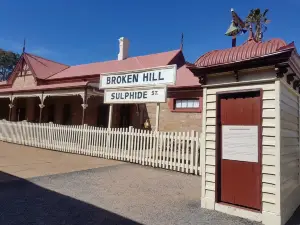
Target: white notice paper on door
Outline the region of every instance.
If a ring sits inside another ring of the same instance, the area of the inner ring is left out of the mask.
[[[222,158],[224,159],[240,161],[251,162],[258,162],[258,126],[222,126]]]

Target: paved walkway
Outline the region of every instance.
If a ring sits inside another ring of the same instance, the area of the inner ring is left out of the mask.
[[[7,177],[0,182],[0,202],[5,203],[0,205],[0,224],[30,224],[57,225],[65,224],[69,225],[78,224],[96,225],[101,224],[149,224],[153,225],[176,224],[211,224],[226,225],[259,224],[213,211],[201,209],[200,204],[201,182],[200,177],[165,170],[108,160],[67,154],[9,144],[0,142],[0,177]],[[15,178],[19,180],[14,182]]]
[[[112,160],[104,160],[99,158],[70,154],[47,150],[18,145],[0,142],[0,171],[7,173],[20,178],[29,178],[48,175],[65,173],[84,170],[89,169],[123,164],[123,162],[116,161]],[[0,181],[7,181],[8,178],[11,179],[14,177],[4,176],[3,173],[0,177]]]

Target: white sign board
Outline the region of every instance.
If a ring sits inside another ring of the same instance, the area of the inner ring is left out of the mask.
[[[153,68],[140,70],[113,73],[101,74],[100,77],[100,83],[99,89],[118,88],[128,87],[145,86],[166,85],[170,85],[175,84],[176,80],[177,65],[166,66],[157,68]]]
[[[129,104],[140,103],[159,103],[166,102],[166,88],[164,87],[154,87],[150,88],[146,88],[124,89],[105,89],[104,92],[104,103],[112,104],[115,103]]]
[[[240,161],[251,162],[258,162],[258,126],[222,126],[222,158],[224,159]]]

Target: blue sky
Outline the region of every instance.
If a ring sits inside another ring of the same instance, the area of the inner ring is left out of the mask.
[[[0,0],[1,8],[0,19],[1,23],[0,42],[0,48],[21,52],[24,37],[26,37],[26,51],[64,63],[72,65],[116,59],[118,52],[118,38],[125,35],[130,41],[129,56],[135,56],[177,49],[180,47],[181,33],[184,32],[184,53],[187,60],[193,62],[202,54],[210,50],[231,47],[231,38],[224,35],[231,21],[230,9],[233,8],[244,19],[251,8],[270,8],[269,16],[271,20],[264,38],[269,39],[273,37],[279,37],[288,42],[295,41],[296,45],[300,47],[300,26],[298,16],[300,9],[300,0],[253,0],[249,1],[237,0],[211,0],[207,1],[195,0],[152,0],[148,1],[144,0],[51,0],[46,1],[36,0],[15,0]],[[238,36],[238,45],[245,41],[248,35]]]

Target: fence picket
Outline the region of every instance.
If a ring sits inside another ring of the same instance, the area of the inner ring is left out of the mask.
[[[67,136],[67,144],[66,149],[69,154],[70,152],[71,154],[72,150],[71,146],[73,141],[72,138],[72,133],[71,131],[72,125],[69,125],[67,128],[67,132],[66,130]]]
[[[42,147],[41,142],[41,136],[40,138],[41,133],[40,124],[36,124],[35,129],[35,139],[36,147],[40,147],[38,148]]]
[[[60,141],[59,145],[59,149],[62,153],[63,152],[64,146],[64,133],[63,135],[64,130],[62,125],[59,125],[58,130],[58,137]]]
[[[121,160],[121,154],[122,148],[121,144],[122,138],[121,128],[117,128],[116,131],[117,129],[117,139],[116,144],[117,142],[116,147],[116,154],[117,154],[116,158],[117,160]]]
[[[114,131],[113,148],[113,159],[117,159],[117,150],[116,152],[117,144],[117,128],[115,128]]]
[[[170,161],[170,157],[169,159],[170,153],[170,134],[168,131],[167,135],[166,139],[167,138],[166,153],[166,168],[169,169]]]
[[[149,134],[147,131],[145,134],[145,138],[146,146],[143,150],[145,153],[145,165],[149,165]]]
[[[73,125],[70,125],[68,128],[68,136],[69,140],[68,138],[69,142],[68,147],[68,152],[73,153],[73,148],[74,150],[73,145],[74,141],[75,143],[73,135]]]
[[[141,130],[139,129],[136,130],[137,134],[136,149],[136,156],[135,154],[136,163],[140,164],[138,163],[140,163],[139,159],[140,151],[140,147],[141,137],[142,139],[141,134]]]
[[[90,133],[91,131],[90,142],[90,152],[91,156],[95,157],[96,155],[96,150],[95,146],[96,148],[95,144],[96,136],[96,132],[95,127],[91,126],[90,129],[91,129]]]
[[[56,144],[56,149],[55,150],[59,151],[60,150],[60,146],[59,133],[59,125],[57,124],[55,124],[55,140],[54,140]]]
[[[60,134],[61,140],[61,150],[62,152],[66,152],[66,127],[60,126],[60,130],[61,130]]]
[[[27,127],[29,132],[28,139],[28,145],[34,146],[32,142],[32,131],[31,124],[30,124],[26,122],[23,123],[25,123]]]
[[[141,164],[140,158],[141,158],[140,156],[141,152],[142,140],[143,136],[142,138],[142,130],[138,129],[137,132],[137,138],[138,136],[137,141],[137,145],[136,150],[137,148],[136,153],[136,163]]]
[[[190,147],[191,145],[190,160],[190,165],[189,167],[190,173],[194,173],[194,161],[195,157],[194,159],[195,145],[195,132],[193,129],[191,132],[191,143]]]
[[[129,127],[129,161],[132,162],[133,150],[133,139],[134,137],[133,132],[133,128],[131,127]]]
[[[20,125],[20,123],[16,123],[16,128],[18,133],[17,137],[18,141],[17,139],[18,143],[18,144],[22,144],[22,138],[21,134],[22,136],[22,131]],[[1,134],[0,132],[0,136],[1,138]]]
[[[179,167],[178,163],[179,161],[178,156],[181,154],[178,154],[178,144],[177,146],[178,140],[178,135],[176,132],[174,135],[174,165],[173,170],[179,171]]]
[[[177,138],[178,144],[178,152],[177,150],[178,156],[178,168],[177,172],[178,171],[182,172],[182,159],[183,161],[182,152],[182,141],[181,143],[182,139],[181,141],[182,137],[182,132],[179,132],[178,135],[178,140]]]
[[[18,144],[20,144],[19,139],[20,141],[19,133],[18,124],[16,123],[14,124],[15,128],[16,140],[17,145]]]
[[[39,131],[40,133],[39,124],[35,125],[37,126],[33,126],[34,136],[34,143],[35,147],[40,147],[40,143],[38,141],[39,138],[38,137]]]
[[[44,141],[46,138],[44,134],[43,124],[40,123],[39,126],[40,131],[39,138],[40,147],[43,148],[45,148],[45,142]]]
[[[97,137],[97,132],[96,127],[92,127],[92,138],[91,143],[92,141],[92,148],[91,146],[92,150],[92,156],[95,156],[93,157],[97,156],[97,149],[96,145]]]
[[[174,159],[175,161],[174,152],[174,137],[172,132],[170,135],[170,143],[171,141],[170,148],[170,158],[169,165],[169,169],[174,170],[175,170],[174,165]]]
[[[101,149],[100,156],[104,158],[105,158],[105,157],[104,153],[106,144],[106,140],[104,136],[104,129],[102,128],[100,128],[101,143],[101,144],[100,148],[101,146]]]
[[[163,167],[161,168],[166,168],[166,149],[167,139],[166,141],[167,135],[165,131],[163,134]]]
[[[181,172],[184,172],[185,166],[184,168],[185,164],[185,132],[183,132],[182,135],[182,140],[181,138],[182,146],[182,161],[181,168]]]
[[[96,157],[100,157],[100,148],[101,150],[100,142],[100,138],[101,132],[100,134],[100,129],[101,128],[97,127],[95,133],[96,131],[96,138],[95,145],[96,153]]]
[[[71,127],[72,127],[71,125],[67,127],[67,132],[66,130],[67,134],[67,144],[66,149],[69,154],[70,152],[71,154],[72,150],[71,146],[73,141],[72,138]]]
[[[14,140],[15,138],[14,143],[18,143],[18,136],[17,123],[15,123],[13,124],[14,130]]]
[[[116,137],[115,132],[116,134],[116,130],[114,127],[112,130],[112,141],[111,139],[112,142],[111,147],[112,145],[111,158],[114,159],[115,159],[115,152],[116,146],[115,148],[116,142]]]
[[[195,149],[195,175],[198,175],[198,162],[199,158],[198,160],[199,154],[198,150],[199,148],[199,134],[200,133],[196,132],[196,136],[195,138],[196,142]],[[200,172],[199,173],[200,175]]]
[[[86,150],[86,154],[84,155],[89,155],[89,156],[93,155],[91,153],[91,144],[92,130],[90,126],[87,126],[87,139]]]
[[[77,139],[79,135],[77,135],[77,127],[78,126],[74,125],[72,127],[72,132],[73,140],[74,140],[72,144],[72,151],[70,152],[77,154],[78,154],[77,149],[78,144],[76,143],[78,142]]]
[[[49,125],[44,123],[43,125],[44,129],[44,135],[45,137],[44,142],[45,148],[49,149],[49,141],[50,137],[49,128],[48,130],[49,126],[46,125]]]
[[[31,144],[32,146],[36,147],[35,138],[34,139],[35,131],[35,126],[34,128],[32,124],[29,124],[31,135],[31,140],[30,138]],[[12,131],[13,133],[13,130]],[[14,139],[14,136],[13,137]]]
[[[162,168],[162,158],[163,144],[163,133],[162,132],[158,133],[159,135],[159,140],[160,144],[159,147],[160,145],[159,150],[159,167]]]
[[[125,144],[125,140],[126,136],[125,135],[126,130],[127,129],[123,128],[118,129],[120,130],[120,144],[119,142],[120,146],[120,161],[124,161],[124,153],[126,148]]]
[[[146,150],[145,152],[146,146],[146,138],[147,132],[148,131],[144,130],[142,132],[142,141],[143,139],[142,143],[143,141],[142,153],[141,151],[142,155],[141,153],[142,157],[142,165],[145,165],[146,157],[145,159]]]
[[[137,139],[137,133],[136,135],[137,131],[134,127],[133,132],[135,135],[134,134],[133,149],[133,155],[132,156],[134,164],[136,161],[136,147],[137,141],[138,137]]]
[[[190,142],[190,138],[189,138],[190,136],[188,131],[186,134],[186,140],[185,138],[186,142],[185,140],[186,144],[185,153],[186,153],[185,158],[185,173],[188,173],[189,171],[189,156]]]
[[[124,137],[125,140],[123,141],[125,141],[124,148],[125,149],[124,154],[124,161],[129,161],[129,147],[128,147],[130,142],[129,141],[129,134],[128,136],[129,132],[129,128],[125,128],[125,132]]]

